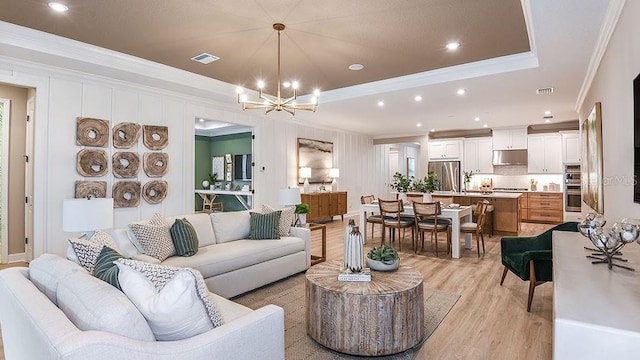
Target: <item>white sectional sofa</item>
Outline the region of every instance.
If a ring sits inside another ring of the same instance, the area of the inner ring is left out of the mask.
[[[120,359],[124,360],[155,359],[177,360],[234,359],[247,360],[260,359],[284,360],[284,313],[282,308],[272,305],[268,305],[254,311],[214,294],[208,295],[224,318],[223,325],[189,338],[173,341],[156,341],[145,319],[124,293],[105,282],[89,274],[85,269],[71,261],[55,255],[45,254],[31,262],[30,268],[11,268],[0,271],[0,320],[6,360],[60,359],[71,360],[83,360]]]
[[[293,227],[290,230],[290,235],[276,240],[248,240],[250,229],[250,218],[249,211],[232,212],[190,214],[166,218],[171,224],[177,218],[186,218],[195,228],[199,241],[199,250],[194,256],[188,257],[172,256],[161,263],[179,267],[190,267],[201,272],[210,291],[225,298],[229,298],[303,271],[311,266],[310,229]],[[124,256],[149,262],[160,262],[156,259],[143,255],[141,247],[136,244],[135,237],[126,227],[107,231],[115,240]]]

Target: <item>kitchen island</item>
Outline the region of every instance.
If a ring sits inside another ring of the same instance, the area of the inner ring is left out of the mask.
[[[492,219],[493,230],[495,234],[517,236],[520,228],[519,205],[519,199],[523,193],[514,193],[510,192],[504,193],[500,192],[496,192],[485,194],[474,192],[448,192],[435,191],[432,195],[436,197],[442,196],[453,197],[453,202],[462,205],[471,205],[475,204],[479,201],[487,200],[494,208]]]

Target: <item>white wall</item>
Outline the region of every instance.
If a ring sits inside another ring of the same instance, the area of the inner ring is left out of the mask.
[[[348,207],[350,212],[357,212],[361,194],[375,193],[380,183],[375,177],[379,168],[379,153],[373,150],[372,140],[369,136],[301,125],[287,114],[264,115],[260,112],[242,111],[231,94],[228,101],[212,100],[164,89],[161,81],[145,80],[144,76],[131,76],[137,82],[118,80],[83,72],[72,63],[66,69],[5,56],[0,58],[0,83],[36,88],[34,203],[34,256],[46,253],[65,254],[67,234],[62,231],[62,199],[74,197],[74,184],[76,180],[103,180],[108,182],[108,197],[115,179],[111,174],[100,178],[83,178],[76,172],[76,154],[82,147],[75,145],[76,117],[93,117],[110,120],[111,126],[124,121],[169,126],[169,146],[164,150],[169,156],[169,173],[163,178],[170,185],[167,197],[161,204],[151,205],[142,200],[139,207],[115,209],[115,226],[122,227],[131,221],[149,218],[156,211],[168,216],[193,212],[194,156],[194,117],[204,117],[254,127],[255,195],[255,204],[269,203],[276,206],[278,189],[296,185],[297,163],[297,138],[302,137],[334,142],[334,166],[340,167],[339,189],[349,192]],[[176,83],[185,77],[182,71],[176,70],[166,78],[175,78]],[[20,30],[25,39],[25,46],[36,46],[27,39],[32,30]],[[132,150],[142,154],[147,150],[141,142]],[[205,78],[202,83],[216,87],[219,82]],[[138,180],[144,183],[149,180],[141,169]],[[139,67],[143,60],[131,59],[132,68]],[[109,52],[100,51],[107,65]],[[321,107],[315,115],[322,121]],[[111,147],[106,149],[110,156],[114,151]],[[49,36],[38,33],[37,38]],[[146,84],[153,83],[155,87]]]
[[[579,108],[580,122],[584,122],[595,102],[602,102],[603,165],[604,185],[604,215],[610,224],[625,217],[640,218],[640,205],[633,202],[634,151],[633,136],[634,123],[633,118],[633,80],[640,72],[640,43],[637,38],[640,31],[640,1],[626,1],[622,12],[584,101]],[[583,202],[583,212],[592,211]],[[614,5],[620,1],[611,1]]]

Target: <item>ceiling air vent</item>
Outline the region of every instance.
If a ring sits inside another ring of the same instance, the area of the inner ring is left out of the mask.
[[[536,90],[536,94],[540,95],[541,94],[550,94],[554,92],[554,88],[553,87],[550,87],[546,88],[539,88]]]
[[[208,64],[215,61],[220,59],[219,57],[207,53],[203,53],[196,56],[190,59],[203,64]]]

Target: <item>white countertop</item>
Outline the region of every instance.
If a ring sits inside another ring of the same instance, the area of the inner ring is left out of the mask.
[[[520,197],[523,193],[505,192],[495,192],[487,194],[483,194],[478,192],[468,192],[464,193],[460,192],[442,191],[436,191],[431,195],[440,196],[467,196],[471,197],[494,198],[512,198],[516,199]]]

